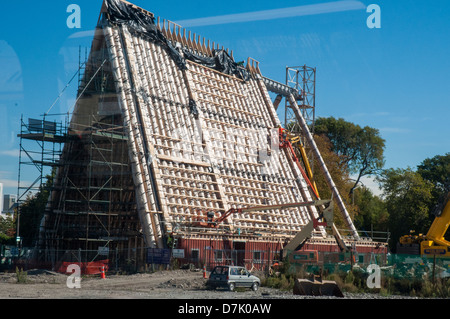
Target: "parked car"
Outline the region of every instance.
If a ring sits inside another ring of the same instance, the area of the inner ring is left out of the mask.
[[[212,271],[206,284],[208,288],[213,289],[218,287],[227,288],[231,291],[234,291],[238,287],[243,287],[250,288],[254,291],[257,291],[261,283],[260,279],[249,272],[243,267],[233,266],[217,266]]]

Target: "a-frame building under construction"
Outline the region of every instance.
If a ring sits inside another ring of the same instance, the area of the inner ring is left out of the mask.
[[[315,205],[287,206],[283,204],[314,202],[318,199],[307,175],[289,148],[281,147],[279,130],[281,123],[269,93],[272,83],[262,76],[257,61],[249,59],[246,66],[234,61],[233,52],[198,36],[169,21],[157,18],[151,13],[122,0],[104,0],[83,80],[79,88],[78,101],[73,112],[50,199],[39,237],[39,249],[69,250],[132,249],[140,247],[159,249],[175,248],[183,252],[181,257],[205,261],[209,258],[231,262],[225,256],[212,251],[241,251],[232,261],[238,263],[261,258],[260,251],[277,253],[309,223],[320,218],[322,207]],[[385,249],[384,245],[360,239],[332,181],[328,178],[337,206],[336,213],[341,213],[351,233],[344,241],[347,246],[357,245],[369,249]],[[289,103],[314,154],[321,159],[298,105],[302,94],[282,85],[277,87]],[[318,226],[312,232],[311,237],[304,247],[327,251],[339,251],[336,237],[327,235],[326,227]],[[274,259],[273,255],[265,253],[264,260]],[[137,254],[145,261],[146,251]]]

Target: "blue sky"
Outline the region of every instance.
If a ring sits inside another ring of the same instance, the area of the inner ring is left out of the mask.
[[[286,66],[308,65],[317,68],[317,116],[342,118],[363,126],[367,125],[378,129],[386,142],[386,168],[414,168],[425,159],[450,152],[450,21],[447,16],[450,11],[450,2],[446,0],[419,1],[405,0],[337,1],[333,0],[313,1],[242,1],[230,0],[225,2],[203,1],[157,1],[135,0],[134,3],[162,17],[182,24],[192,31],[233,50],[236,60],[246,60],[248,56],[260,61],[263,75],[284,83]],[[78,46],[90,48],[92,39],[90,31],[96,26],[102,1],[85,0],[41,1],[18,0],[3,3],[0,15],[0,114],[0,183],[4,183],[5,193],[17,194],[18,159],[20,120],[22,114],[27,118],[37,118],[47,111],[78,69]],[[73,105],[77,86],[75,80],[52,109],[52,113],[64,113]],[[369,15],[364,8],[373,3],[381,7],[381,29],[369,29],[366,22]],[[69,4],[78,4],[81,10],[81,29],[70,29],[67,25]],[[327,8],[348,8],[340,10],[305,10],[309,5],[323,5]],[[23,180],[34,180],[36,173],[23,172]]]

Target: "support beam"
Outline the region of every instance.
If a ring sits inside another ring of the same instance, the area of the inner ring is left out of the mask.
[[[319,163],[320,168],[325,176],[326,181],[332,192],[334,199],[335,199],[348,227],[349,227],[352,232],[353,236],[355,240],[360,240],[359,235],[348,212],[337,188],[331,176],[323,159],[312,135],[301,112],[298,107],[298,105],[293,95],[289,95],[289,102],[301,127],[306,138],[308,142],[311,146],[315,156]]]
[[[289,86],[265,77],[262,77],[262,79],[267,88],[268,91],[271,92],[275,93],[283,97],[289,98],[289,95],[293,95],[297,100],[301,100],[302,98],[301,94],[295,89]]]

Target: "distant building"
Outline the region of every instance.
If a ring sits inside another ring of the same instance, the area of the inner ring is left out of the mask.
[[[0,183],[0,216],[3,212],[3,185],[4,184]]]
[[[3,205],[2,214],[5,215],[13,215],[14,213],[14,209],[16,205],[17,201],[17,195],[15,195],[5,194],[3,197]]]

